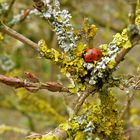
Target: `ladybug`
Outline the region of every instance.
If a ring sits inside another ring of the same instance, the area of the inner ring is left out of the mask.
[[[100,60],[102,56],[102,51],[100,49],[96,48],[90,48],[86,50],[84,54],[84,60],[88,63],[92,63],[92,62]]]

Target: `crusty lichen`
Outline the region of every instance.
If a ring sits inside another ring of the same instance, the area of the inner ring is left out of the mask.
[[[116,103],[116,99],[112,93],[111,91],[106,91],[106,89],[103,89],[100,94],[100,103],[90,104],[85,104],[83,112],[80,114],[82,115],[74,116],[71,121],[60,125],[60,128],[65,130],[68,134],[68,138],[71,140],[74,139],[78,140],[82,139],[82,140],[99,138],[100,139],[109,139],[122,140],[124,139],[123,134],[123,129],[122,131],[123,124],[123,120],[118,120],[119,109]]]
[[[58,1],[56,0],[54,5],[57,5],[54,7],[52,7],[49,2],[47,4],[48,8],[43,15],[45,18],[49,19],[52,24],[57,35],[57,39],[60,47],[64,49],[64,53],[61,52],[61,53],[53,49],[48,49],[47,45],[42,41],[41,46],[39,51],[48,59],[50,59],[61,67],[61,72],[66,75],[69,73],[74,82],[75,83],[70,86],[69,85],[70,91],[70,92],[75,93],[77,93],[86,89],[87,84],[93,85],[95,86],[100,84],[98,83],[102,83],[105,82],[109,74],[110,73],[116,68],[116,64],[117,64],[115,59],[117,55],[123,49],[121,48],[127,49],[132,47],[131,40],[130,42],[129,35],[129,31],[127,28],[122,31],[122,33],[117,33],[109,44],[103,44],[98,47],[102,50],[102,57],[99,61],[95,61],[92,63],[88,63],[84,61],[83,55],[87,48],[90,48],[87,44],[89,43],[85,41],[88,41],[96,35],[97,29],[95,25],[89,23],[87,19],[84,20],[84,24],[83,29],[81,29],[77,31],[75,31],[70,22],[70,17],[71,17],[68,12],[60,10],[60,6]],[[55,17],[53,16],[56,15]]]
[[[94,38],[95,34],[96,36],[97,31],[97,27],[93,24],[90,25],[88,20],[87,17],[84,21],[83,33],[85,38],[89,40],[90,39]]]
[[[50,50],[44,40],[40,40],[38,44],[39,44],[40,48],[39,49],[40,54],[46,58],[47,59],[51,59],[53,62],[58,63],[62,63],[62,60],[64,60],[66,56],[67,55],[63,55],[65,54],[59,52],[52,48]]]
[[[87,46],[81,43],[77,45],[77,48],[76,48],[74,53],[75,57],[75,59],[74,60],[69,59],[69,57],[65,55],[67,54],[61,53],[52,48],[50,49],[48,48],[44,40],[42,40],[40,41],[39,42],[40,49],[39,50],[40,54],[44,56],[45,58],[50,59],[61,67],[61,72],[66,75],[68,73],[70,73],[75,83],[74,87],[69,86],[70,90],[72,93],[76,93],[80,90],[82,90],[83,92],[85,86],[83,85],[82,84],[82,80],[81,78],[85,76],[87,73],[87,69],[86,71],[82,65],[84,63],[84,59],[82,57],[83,52],[87,47]]]
[[[90,74],[90,78],[88,78],[89,84],[94,85],[95,85],[101,82],[105,81],[106,77],[108,77],[108,73],[110,73],[115,69],[116,65],[117,64],[115,59],[118,53],[120,53],[121,49],[124,48],[124,49],[131,48],[132,46],[131,42],[130,42],[128,29],[124,29],[121,34],[119,33],[115,34],[113,40],[108,44],[103,44],[98,47],[102,49],[102,53],[103,55],[100,61],[99,61],[94,65],[92,65],[92,70]],[[83,66],[86,67],[88,70],[88,65],[90,64],[87,64]]]
[[[117,103],[116,104],[117,101],[113,94],[111,90],[107,90],[106,86],[105,88],[104,86],[101,91],[100,89],[100,93],[98,101],[93,103],[85,103],[84,107],[80,114],[76,116],[73,116],[70,121],[68,121],[59,125],[59,129],[64,131],[68,135],[64,138],[67,140],[82,140],[95,139],[97,138],[102,140],[103,139],[124,140],[123,125],[123,120],[117,118],[120,112]],[[34,140],[48,140],[48,138],[50,138],[49,140],[57,140],[59,139],[57,135],[54,134],[56,133],[51,133],[44,135],[40,138]]]
[[[126,48],[131,48],[132,46],[132,45],[129,38],[128,31],[127,29],[124,29],[121,34],[119,33],[118,33],[114,36],[115,42],[116,40],[117,47],[121,48],[122,47],[128,49]]]
[[[84,91],[89,84],[93,86],[100,87],[99,95],[100,101],[99,103],[92,103],[86,104],[80,114],[72,117],[71,121],[65,123],[60,125],[60,128],[66,131],[68,135],[68,140],[72,140],[101,139],[109,139],[122,140],[124,139],[123,134],[123,120],[119,120],[118,117],[120,112],[116,103],[116,99],[111,91],[107,91],[108,87],[104,87],[105,84],[109,86],[111,79],[110,81],[111,74],[115,69],[117,64],[116,61],[116,57],[122,50],[132,48],[129,31],[130,32],[129,28],[123,29],[122,33],[118,33],[114,36],[112,41],[108,44],[103,44],[98,47],[102,50],[102,58],[99,60],[92,63],[88,63],[84,61],[83,55],[87,48],[91,48],[87,45],[89,40],[94,37],[97,31],[96,26],[92,24],[90,25],[86,19],[83,28],[79,30],[75,30],[70,22],[71,15],[65,9],[64,11],[60,10],[60,6],[58,0],[55,0],[54,7],[52,7],[48,0],[47,4],[48,8],[43,14],[44,17],[48,19],[53,26],[54,30],[56,33],[59,46],[63,49],[64,53],[61,53],[53,49],[48,49],[48,47],[42,43],[40,45],[40,53],[44,55],[48,59],[50,59],[61,67],[61,72],[66,75],[69,74],[69,78],[70,78],[75,82],[69,86],[70,93],[77,93],[80,91]],[[138,13],[135,21],[136,25],[140,26],[140,18]]]
[[[65,10],[61,10],[60,8],[60,4],[58,0],[55,0],[52,5],[52,2],[48,0],[49,1],[45,1],[45,3],[47,7],[47,8],[44,12],[43,10],[42,16],[48,20],[52,24],[53,28],[53,29],[55,32],[56,33],[59,46],[60,47],[64,50],[64,52],[68,54],[69,55],[71,55],[71,53],[76,46],[76,38],[74,34],[74,30],[72,25],[70,21],[71,20],[71,16],[68,11],[64,9]],[[70,53],[67,53],[68,52]]]

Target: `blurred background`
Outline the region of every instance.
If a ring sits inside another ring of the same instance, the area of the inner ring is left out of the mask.
[[[50,130],[56,127],[67,119],[69,114],[68,111],[69,110],[68,106],[72,106],[73,101],[77,97],[74,95],[68,95],[65,93],[53,93],[49,91],[43,90],[32,94],[24,89],[14,89],[5,85],[0,83],[0,140],[23,140],[27,134],[31,131],[41,133]],[[93,46],[98,46],[98,45],[110,42],[115,34],[122,31],[129,23],[128,13],[130,12],[130,7],[127,1],[123,0],[64,0],[60,0],[61,8],[69,10],[72,16],[72,23],[76,29],[79,29],[83,23],[84,18],[89,18],[89,21],[97,26],[98,30],[97,34],[92,42]],[[0,43],[0,74],[25,78],[25,72],[29,72],[33,73],[40,78],[42,82],[49,81],[57,81],[66,85],[70,82],[60,73],[60,69],[49,61],[42,58],[33,50],[29,47],[14,39],[6,35],[5,35],[3,40]],[[13,29],[29,38],[35,42],[37,42],[41,39],[45,39],[49,47],[59,50],[56,39],[56,35],[51,29],[48,22],[38,16],[32,16],[17,24],[12,27]],[[132,139],[136,140],[140,139],[139,135],[140,131],[140,91],[122,91],[118,88],[114,88],[113,91],[118,100],[118,103],[121,109],[123,108],[127,99],[129,93],[133,92],[134,95],[131,106],[130,106],[128,111],[125,116],[125,127],[128,128],[130,127],[135,128],[132,132]],[[140,75],[140,46],[136,46],[127,56],[123,62],[119,66],[119,70],[113,74],[115,75],[120,75],[129,74]],[[13,1],[11,0],[5,1],[9,4],[12,2],[14,2],[13,6],[11,10],[7,16],[7,22],[11,21],[14,16],[18,16],[22,11],[33,7],[32,1],[26,0],[17,0]],[[7,6],[4,0],[0,1],[0,14],[2,14],[2,8]]]

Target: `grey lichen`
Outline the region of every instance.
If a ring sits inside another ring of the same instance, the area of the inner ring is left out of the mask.
[[[53,6],[51,5],[49,0],[46,0],[45,2],[47,6],[47,8],[46,12],[43,13],[43,16],[50,21],[57,36],[58,43],[60,48],[62,48],[66,54],[71,55],[71,52],[75,49],[76,45],[76,38],[74,34],[74,30],[70,20],[71,20],[71,14],[66,10],[65,9],[63,10],[60,9],[60,5],[58,0],[55,0]]]

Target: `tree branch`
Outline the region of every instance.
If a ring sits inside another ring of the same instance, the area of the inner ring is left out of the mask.
[[[41,134],[35,133],[26,137],[27,139],[31,140],[38,139],[42,139],[44,137],[48,137],[46,136],[52,135],[56,137],[57,139],[62,140],[67,140],[65,139],[69,136],[68,135],[66,131],[61,129],[59,127],[50,132],[46,134]]]
[[[119,117],[119,120],[124,118],[124,117],[126,114],[127,112],[129,117],[129,112],[130,108],[134,95],[134,93],[128,93],[127,97],[127,101],[124,107],[124,108],[121,113]]]
[[[4,14],[4,18],[6,18],[9,14],[10,13],[13,6],[16,0],[12,0],[9,5],[8,9]]]
[[[7,26],[2,24],[0,28],[0,32],[2,32],[20,41],[25,44],[26,44],[35,50],[38,51],[38,44],[32,41],[21,34],[12,29]]]
[[[85,101],[88,96],[92,94],[92,95],[95,94],[95,93],[97,89],[94,87],[88,87],[84,93],[82,93],[82,94],[78,99],[77,104],[75,106],[74,111],[75,115],[77,115],[81,107]]]
[[[42,89],[48,90],[54,92],[69,92],[69,91],[66,87],[62,87],[64,86],[56,82],[44,82],[46,83],[38,82],[33,82],[26,79],[25,80],[14,77],[10,77],[2,75],[0,75],[0,82],[15,88],[24,88],[31,92],[36,92]]]
[[[133,28],[130,27],[130,40],[132,44],[132,47],[130,48],[125,49],[124,47],[116,57],[115,60],[117,64],[117,65],[123,60],[125,55],[139,42],[140,38],[139,34],[138,33],[134,34],[132,34],[134,30],[138,30],[136,26],[134,25],[135,23],[136,14],[135,16],[136,10],[136,2],[133,1],[132,3],[131,0],[130,0],[131,6],[132,8],[130,9],[132,9],[130,15],[130,23],[135,26],[131,27]]]

